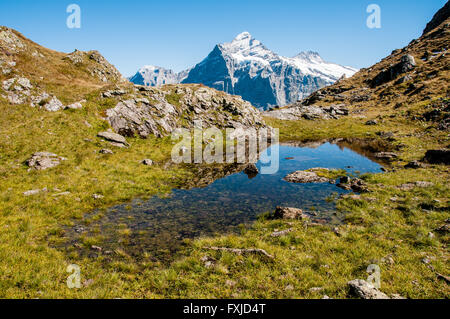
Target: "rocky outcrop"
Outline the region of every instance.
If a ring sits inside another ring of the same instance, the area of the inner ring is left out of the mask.
[[[245,129],[266,127],[259,111],[237,96],[231,96],[207,87],[196,85],[189,86],[185,85],[177,85],[160,89],[137,86],[132,94],[133,98],[118,102],[116,106],[106,111],[107,119],[114,131],[124,136],[132,136],[137,135],[143,138],[153,135],[159,137],[170,135],[176,128],[194,128],[194,120],[201,120],[204,128],[215,127],[221,129],[228,128]]]
[[[358,297],[364,299],[390,299],[388,295],[385,294],[377,289],[371,284],[364,280],[356,279],[358,280],[353,280],[349,282],[348,283],[349,286],[352,293]]]
[[[442,149],[438,150],[428,150],[425,155],[424,160],[424,161],[429,163],[432,164],[441,164],[450,165],[450,149]]]
[[[45,92],[38,88],[36,88],[31,84],[30,80],[24,77],[20,77],[16,76],[2,82],[2,87],[6,94],[1,96],[7,99],[11,104],[15,105],[24,104],[28,104],[32,107],[38,107],[42,109],[46,110],[50,112],[56,112],[66,107],[61,102],[56,96],[51,96]]]
[[[423,32],[423,35],[431,31],[437,27],[450,17],[450,2],[447,2],[444,6],[444,7],[439,10],[433,17],[431,21],[426,25],[426,27]]]
[[[315,105],[304,105],[300,102],[292,105],[292,106],[284,108],[271,110],[263,113],[264,116],[266,116],[283,120],[294,120],[305,119],[309,120],[326,119],[336,119],[342,116],[345,116],[349,114],[348,108],[344,104],[340,104],[332,105],[327,107],[323,107]]]
[[[102,56],[99,52],[94,50],[86,52],[76,50],[71,53],[66,55],[65,59],[71,62],[77,66],[84,66],[88,71],[93,76],[97,78],[103,82],[126,82],[126,79],[123,78],[119,71]]]
[[[38,170],[44,170],[58,166],[60,162],[66,160],[65,158],[49,152],[38,152],[33,154],[31,158],[26,161],[26,163],[30,168]]]
[[[395,79],[400,75],[413,70],[415,68],[416,64],[414,57],[410,55],[404,55],[399,63],[390,67],[387,69],[382,71],[376,76],[374,78],[371,82],[372,87],[376,87],[383,84],[391,81]]]
[[[102,138],[114,145],[120,147],[125,147],[129,146],[129,145],[126,140],[123,136],[112,132],[100,132],[99,134],[98,132],[98,137]]]

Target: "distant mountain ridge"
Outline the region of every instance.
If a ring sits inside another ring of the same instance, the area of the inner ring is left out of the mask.
[[[302,52],[291,58],[281,56],[271,51],[258,40],[252,37],[250,33],[244,31],[231,42],[216,45],[210,54],[202,61],[191,69],[177,73],[160,67],[146,66],[141,69],[129,80],[136,84],[151,86],[179,83],[199,83],[235,95],[239,95],[257,107],[265,109],[276,105],[283,106],[304,98],[321,88],[334,83],[343,76],[349,77],[358,71],[357,69],[324,61],[317,52],[310,51]]]

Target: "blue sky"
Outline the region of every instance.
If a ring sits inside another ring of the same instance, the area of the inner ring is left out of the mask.
[[[201,61],[217,43],[228,42],[242,31],[247,31],[276,53],[286,56],[293,56],[304,50],[318,51],[325,60],[360,68],[372,65],[387,55],[394,49],[405,46],[413,39],[421,35],[422,31],[435,12],[445,4],[447,0],[305,0],[138,0],[70,0],[0,0],[0,24],[16,29],[32,40],[44,46],[58,51],[69,52],[75,50],[98,50],[126,76],[134,74],[139,67],[147,64],[158,65],[178,71],[192,66]],[[373,2],[381,7],[382,29],[369,29],[366,25],[366,7]],[[69,29],[66,25],[66,7],[73,2],[81,7],[81,29]]]

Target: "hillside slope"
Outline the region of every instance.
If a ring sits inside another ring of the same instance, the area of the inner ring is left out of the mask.
[[[363,122],[366,116],[371,117],[371,112],[380,113],[376,116],[402,116],[410,119],[428,121],[445,130],[449,129],[449,113],[448,100],[450,93],[448,84],[450,80],[450,56],[448,50],[450,43],[450,19],[440,11],[430,23],[422,36],[402,49],[394,50],[392,54],[370,68],[362,69],[350,78],[342,80],[335,84],[319,90],[306,99],[281,109],[276,109],[264,114],[268,116],[283,119],[311,118],[311,113],[318,113],[316,118],[334,118],[348,114],[348,109],[351,116],[359,116]],[[345,109],[345,112],[333,112],[330,108],[339,109]],[[448,10],[448,3],[442,10]]]

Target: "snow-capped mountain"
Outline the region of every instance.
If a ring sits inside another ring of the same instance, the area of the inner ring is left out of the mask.
[[[159,86],[167,84],[174,84],[179,83],[187,77],[189,70],[184,71],[179,73],[175,73],[174,71],[161,67],[148,65],[143,67],[133,76],[129,80],[134,83],[137,84],[149,86]]]
[[[302,52],[293,58],[283,57],[266,48],[261,42],[254,38],[247,32],[242,32],[231,42],[217,45],[209,55],[201,62],[189,70],[178,73],[160,68],[148,67],[143,68],[130,80],[135,83],[149,85],[160,85],[166,83],[200,83],[228,93],[241,96],[246,100],[251,102],[254,106],[266,109],[271,106],[277,105],[281,106],[289,104],[306,97],[318,89],[332,84],[344,75],[349,77],[356,73],[357,69],[327,62],[322,59],[318,53],[310,51]]]

